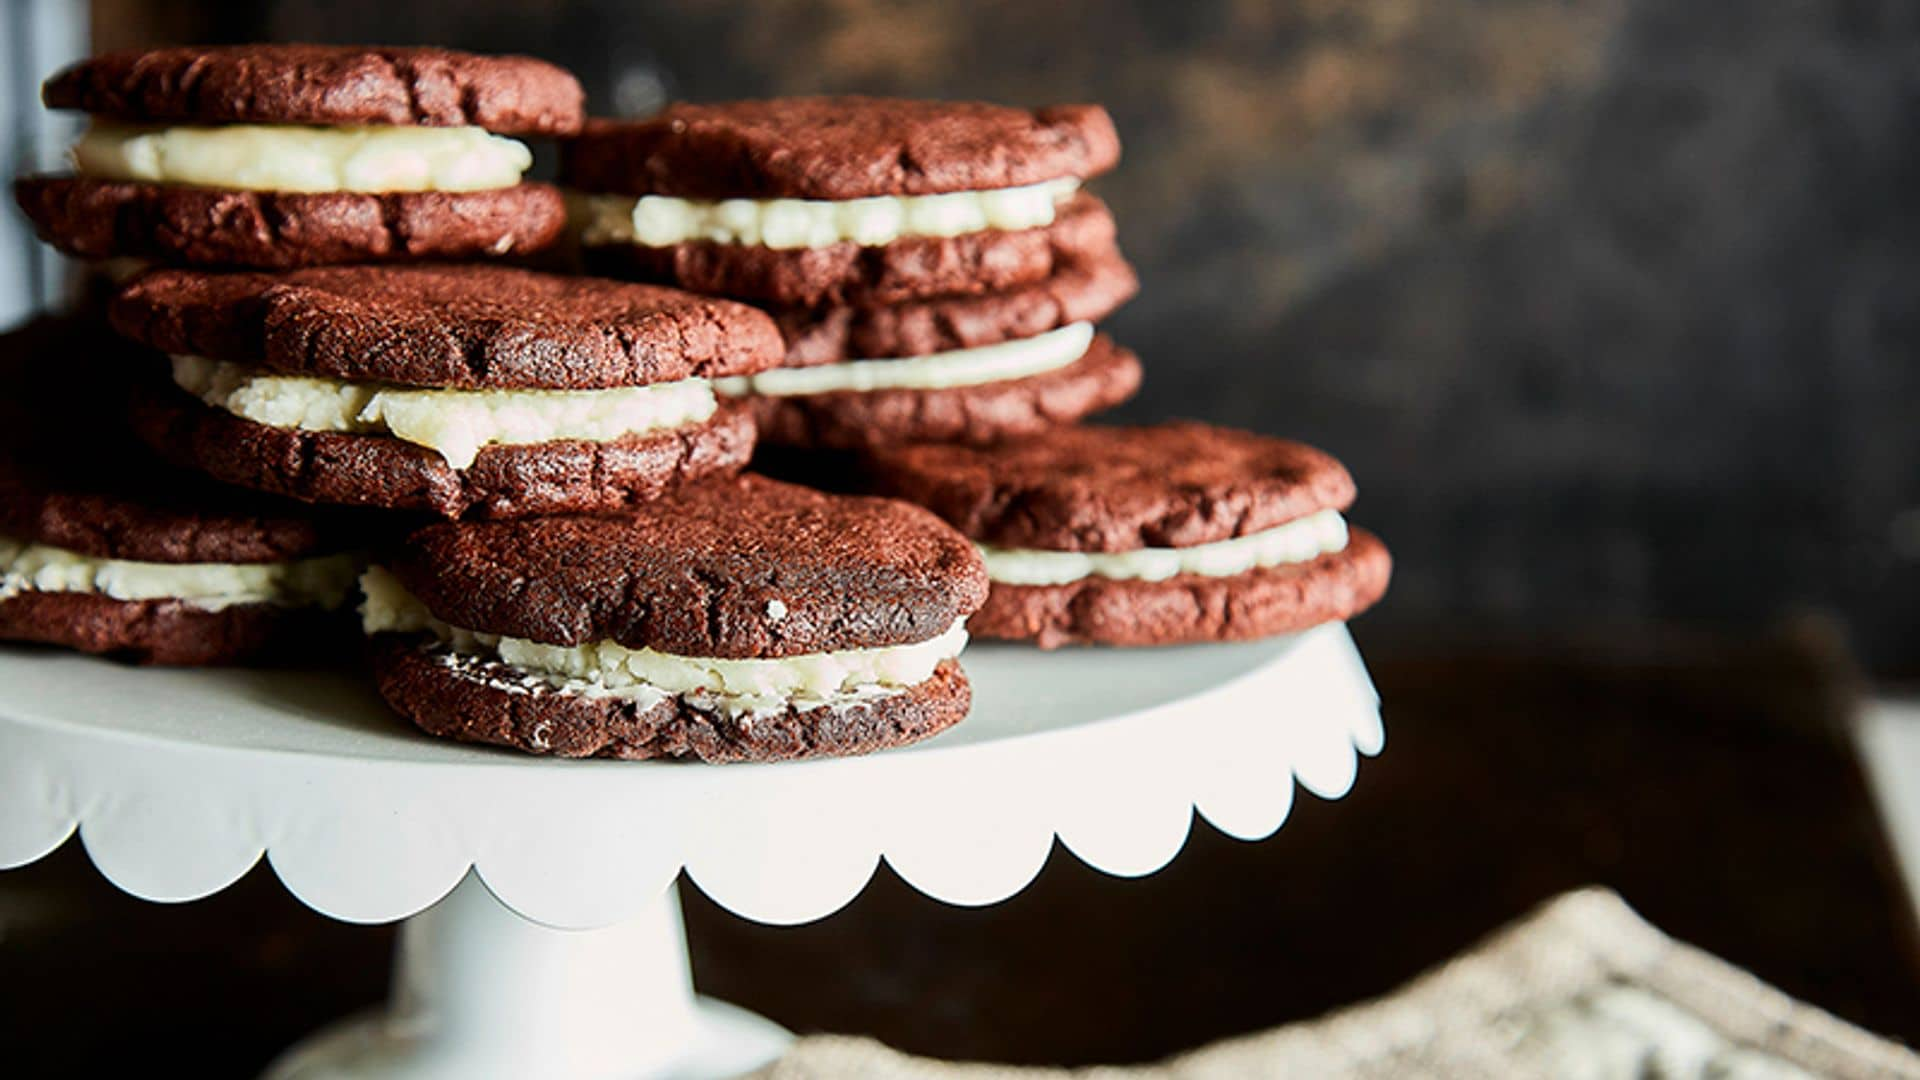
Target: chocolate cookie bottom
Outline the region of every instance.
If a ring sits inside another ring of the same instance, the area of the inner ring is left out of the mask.
[[[175,463],[197,468],[223,481],[312,502],[429,511],[444,517],[508,518],[567,512],[607,512],[655,499],[686,484],[740,472],[751,456],[754,439],[752,419],[740,405],[725,405],[707,422],[604,442],[569,440],[527,445],[483,446],[472,466],[457,471],[434,451],[389,436],[300,430],[262,425],[206,405],[168,386],[144,389],[134,411],[136,433]]]
[[[970,705],[970,685],[956,661],[943,661],[927,681],[895,693],[851,702],[737,714],[687,697],[673,696],[649,704],[622,697],[571,693],[547,686],[500,662],[459,656],[405,635],[385,634],[373,638],[373,664],[379,691],[392,708],[431,735],[555,756],[633,759],[686,758],[712,762],[757,762],[863,754],[924,739],[962,720]]]
[[[475,192],[411,192],[376,194],[348,192],[296,193],[214,189],[60,176],[30,176],[15,182],[15,196],[42,240],[68,254],[82,258],[137,257],[175,265],[285,269],[340,263],[487,257],[529,253],[552,245],[565,225],[565,204],[557,188],[539,182]]]
[[[1180,575],[1159,582],[1091,577],[1061,585],[1036,586],[995,583],[984,606],[968,620],[968,631],[978,639],[1030,640],[1043,649],[1075,644],[1142,646],[1252,639],[1300,631],[1323,623],[1347,619],[1373,605],[1385,593],[1392,563],[1386,547],[1371,533],[1355,528],[1345,549],[1302,564],[1270,567],[1224,577]]]
[[[51,644],[141,664],[183,666],[215,666],[270,659],[323,639],[330,627],[346,638],[347,623],[320,609],[279,607],[267,604],[244,604],[211,611],[176,600],[121,600],[95,593],[28,591],[0,600],[0,640]]]
[[[940,296],[879,306],[771,309],[788,346],[785,367],[806,367],[864,359],[892,359],[974,348],[1035,336],[1076,322],[1100,322],[1137,292],[1138,282],[1133,270],[1114,248],[1082,258],[1058,260],[1052,275],[1042,281],[993,293]]]
[[[840,391],[810,395],[748,397],[763,442],[798,448],[861,449],[905,443],[933,442],[983,444],[1037,433],[1059,424],[1068,424],[1127,400],[1137,391],[1143,374],[1136,355],[1102,335],[1095,338],[1085,355],[1068,366],[1030,377],[936,390],[894,389],[870,391]]]

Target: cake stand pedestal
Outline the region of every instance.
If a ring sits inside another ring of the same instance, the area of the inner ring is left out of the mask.
[[[56,849],[76,828],[93,863],[123,891],[156,901],[188,901],[224,889],[264,856],[291,893],[326,916],[367,923],[404,919],[388,1006],[310,1037],[269,1068],[271,1078],[386,1077],[706,1078],[737,1075],[775,1058],[790,1036],[769,1021],[693,994],[673,881],[681,873],[721,905],[749,919],[788,924],[822,918],[854,898],[882,859],[917,889],[949,904],[986,905],[1013,895],[1039,872],[1056,838],[1083,862],[1115,875],[1138,876],[1161,868],[1183,845],[1196,809],[1230,836],[1264,838],[1287,818],[1295,785],[1334,799],[1351,787],[1360,755],[1377,753],[1383,741],[1376,696],[1344,625],[1293,636],[1248,644],[1130,651],[973,646],[963,660],[975,687],[973,716],[932,740],[863,758],[737,766],[547,760],[427,739],[391,715],[361,678],[332,672],[134,670],[71,654],[0,650],[0,868],[26,864]]]

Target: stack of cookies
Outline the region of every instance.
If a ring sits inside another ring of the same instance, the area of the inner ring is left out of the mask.
[[[750,410],[714,388],[778,366],[787,350],[772,317],[750,306],[643,284],[534,273],[498,261],[548,246],[561,235],[565,208],[555,188],[521,180],[532,156],[512,135],[568,135],[583,124],[578,82],[542,61],[430,50],[292,46],[162,51],[94,58],[53,77],[46,101],[95,114],[73,154],[77,175],[21,179],[15,194],[48,241],[82,258],[138,262],[107,311],[125,345],[90,377],[113,402],[74,440],[63,417],[19,427],[0,472],[0,634],[156,663],[217,665],[279,655],[340,657],[326,642],[359,577],[376,681],[393,707],[429,732],[554,754],[735,760],[862,752],[932,734],[966,715],[970,689],[955,660],[987,585],[979,553],[929,512],[891,501],[826,495],[741,473],[755,444]],[[50,356],[29,354],[9,378],[16,403],[42,395],[28,375],[51,370]]]
[[[336,472],[327,449],[300,442],[287,427],[246,426],[237,416],[187,415],[184,387],[212,395],[212,381],[262,407],[311,420],[351,410],[351,390],[315,378],[262,387],[229,364],[246,353],[262,365],[328,365],[300,303],[314,294],[297,283],[303,275],[347,274],[386,299],[386,275],[416,273],[393,265],[428,258],[491,259],[552,244],[564,227],[564,203],[553,186],[522,182],[532,152],[511,136],[571,134],[583,124],[583,95],[573,76],[543,61],[423,49],[252,46],[160,50],[95,57],[58,73],[42,87],[48,106],[86,111],[92,123],[72,149],[73,174],[18,179],[14,195],[45,241],[130,284],[115,318],[135,342],[177,354],[171,358],[105,335],[94,311],[69,320],[56,335],[12,339],[6,374],[23,415],[0,454],[0,634],[158,664],[221,664],[324,652],[351,602],[361,549],[393,527],[380,518],[278,497],[304,493],[272,480],[296,474],[323,487]],[[404,366],[379,334],[360,342],[367,363]],[[233,475],[243,463],[267,460],[250,479]],[[390,504],[378,499],[320,499],[326,503]]]
[[[545,62],[433,50],[257,46],[225,49],[172,49],[98,57],[56,74],[42,89],[48,106],[87,111],[93,123],[73,149],[73,175],[24,177],[15,183],[16,198],[45,241],[120,278],[159,267],[288,269],[346,262],[492,257],[552,243],[564,225],[564,205],[554,187],[520,182],[532,155],[509,136],[570,134],[582,123],[582,95],[573,77]],[[351,598],[357,548],[379,527],[358,517],[226,486],[192,472],[168,470],[132,438],[131,405],[163,381],[167,360],[117,344],[86,319],[11,341],[6,375],[17,412],[0,449],[0,636],[51,643],[148,662],[182,664],[230,663],[313,649]],[[181,275],[216,293],[217,274],[160,268],[155,276]]]
[[[1383,595],[1391,563],[1377,539],[1344,526],[1354,485],[1336,460],[1301,444],[1193,424],[1121,429],[1076,426],[1086,416],[1131,397],[1141,381],[1137,360],[1092,327],[1136,291],[1107,207],[1081,185],[1117,163],[1120,143],[1105,110],[1084,104],[1025,110],[985,104],[821,98],[672,106],[646,121],[593,121],[565,145],[562,181],[572,201],[573,229],[585,263],[604,272],[750,302],[774,314],[787,351],[780,369],[722,384],[752,405],[763,442],[809,451],[857,450],[864,460],[855,472],[881,492],[928,506],[982,548],[993,584],[990,600],[969,624],[973,634],[1040,644],[1144,645],[1243,639],[1289,632],[1356,614]],[[793,470],[824,484],[849,482],[841,458]]]
[[[587,121],[573,76],[542,61],[424,49],[291,46],[161,50],[86,60],[46,83],[46,102],[93,113],[70,176],[23,178],[15,192],[45,239],[77,257],[135,265],[107,307],[117,346],[80,323],[89,394],[74,395],[74,369],[37,350],[12,363],[0,463],[0,635],[156,663],[220,664],[277,656],[337,658],[350,635],[369,639],[372,676],[392,708],[433,735],[565,756],[763,760],[865,752],[933,735],[967,715],[971,689],[957,659],[971,632],[1044,646],[1229,640],[1287,632],[1354,614],[1380,597],[1389,569],[1384,547],[1343,520],[1354,486],[1337,461],[1297,444],[1192,424],[1129,429],[1077,425],[1137,390],[1139,362],[1094,327],[1136,290],[1108,209],[1081,185],[1118,161],[1118,138],[1104,110],[839,98],[673,107],[649,121]],[[569,209],[556,187],[526,182],[527,135],[560,138],[579,250],[610,278],[554,275],[507,264],[556,242]],[[799,453],[858,453],[861,477],[888,496],[829,494],[746,472],[758,440]],[[360,634],[339,626],[358,579]]]
[[[790,447],[854,449],[908,442],[995,442],[1072,422],[1130,398],[1140,383],[1139,361],[1093,327],[1135,292],[1135,277],[1116,246],[1114,217],[1082,184],[1118,162],[1119,139],[1104,108],[1079,105],[1028,110],[985,104],[841,97],[672,106],[650,120],[593,122],[564,146],[562,183],[570,189],[579,247],[590,270],[753,303],[775,316],[787,345],[782,368],[721,386],[751,402],[763,442]]]

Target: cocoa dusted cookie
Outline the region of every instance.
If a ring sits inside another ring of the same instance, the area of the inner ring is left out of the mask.
[[[1285,633],[1352,617],[1384,594],[1392,562],[1374,535],[1348,527],[1341,513],[1354,501],[1354,483],[1339,461],[1299,443],[1186,421],[1147,427],[1061,427],[1032,438],[987,448],[929,445],[878,449],[867,465],[878,489],[930,509],[980,546],[993,582],[991,596],[968,625],[980,637],[1031,640],[1045,649],[1067,644],[1147,645],[1245,639]]]
[[[783,306],[876,305],[940,295],[999,292],[1044,281],[1067,261],[1095,259],[1112,252],[1112,218],[1103,204],[1078,190],[1082,181],[1113,167],[1120,147],[1112,121],[1099,106],[1071,105],[1032,110],[980,103],[839,97],[674,105],[645,121],[595,121],[563,147],[563,183],[576,191],[580,238],[591,264],[702,291]]]
[[[779,362],[784,346],[770,317],[747,306],[656,287],[479,265],[311,268],[278,275],[157,270],[135,279],[112,303],[109,316],[120,333],[171,356],[172,384],[150,386],[135,405],[135,428],[158,451],[225,481],[308,501],[430,511],[444,517],[513,517],[560,512],[613,510],[658,497],[687,483],[738,472],[752,454],[752,423],[743,406],[717,400],[712,379],[750,375]]]
[[[372,636],[379,691],[396,710],[430,734],[560,756],[758,761],[870,752],[932,735],[965,717],[971,697],[956,657],[965,641],[964,619],[986,598],[987,576],[974,547],[928,512],[892,500],[835,496],[747,474],[617,514],[435,524],[418,531],[363,578],[365,630]]]
[[[521,181],[532,155],[514,136],[562,136],[578,131],[584,121],[583,92],[572,74],[546,62],[519,56],[484,56],[434,48],[295,45],[240,45],[114,53],[79,62],[51,77],[42,89],[48,107],[87,111],[93,124],[72,149],[73,175],[25,177],[15,182],[15,196],[44,241],[82,258],[129,257],[179,265],[281,269],[334,263],[503,256],[550,246],[564,228],[565,206],[557,188]]]

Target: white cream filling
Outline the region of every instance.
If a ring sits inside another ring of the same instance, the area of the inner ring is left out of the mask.
[[[718,408],[712,384],[701,378],[644,386],[581,391],[416,389],[314,377],[273,375],[242,365],[179,354],[172,358],[174,382],[210,405],[263,425],[304,430],[389,435],[436,451],[456,470],[471,466],[482,446],[522,445],[564,440],[610,441],[631,434],[667,429],[708,420]]]
[[[940,662],[958,656],[968,639],[962,620],[928,641],[904,645],[834,651],[774,659],[727,659],[683,656],[606,641],[560,646],[462,629],[439,620],[389,572],[377,565],[362,575],[362,621],[365,632],[430,633],[459,656],[497,660],[537,683],[567,692],[655,700],[672,695],[691,695],[737,712],[857,700],[905,690],[929,679]]]
[[[54,546],[0,536],[0,600],[28,591],[97,593],[120,601],[177,600],[205,610],[219,610],[233,605],[267,603],[288,607],[316,606],[330,609],[340,605],[354,581],[355,559],[347,554],[271,563],[159,563],[93,557]]]
[[[1066,367],[1084,356],[1094,337],[1093,325],[1082,321],[1029,338],[908,358],[859,360],[810,367],[779,369],[753,375],[715,379],[714,389],[725,395],[799,396],[840,391],[871,391],[887,389],[935,390],[1023,378]]]
[[[277,192],[467,192],[516,186],[533,161],[525,144],[473,127],[384,126],[374,127],[328,127],[240,124],[213,126],[135,127],[96,122],[73,146],[71,154],[77,174],[102,179]]]
[[[822,248],[847,241],[862,246],[881,246],[906,237],[950,237],[989,230],[1020,230],[1051,225],[1058,205],[1079,190],[1079,178],[1069,177],[1016,187],[915,196],[884,196],[846,200],[757,199],[694,200],[669,196],[575,195],[575,213],[583,244],[630,244],[659,247],[697,241],[762,246],[777,249]]]
[[[1182,548],[1146,548],[1121,552],[1075,552],[1003,548],[979,544],[991,580],[1014,585],[1060,585],[1091,577],[1159,581],[1183,574],[1216,577],[1232,576],[1258,568],[1301,563],[1345,549],[1348,541],[1347,525],[1338,510],[1324,510],[1248,536]]]

